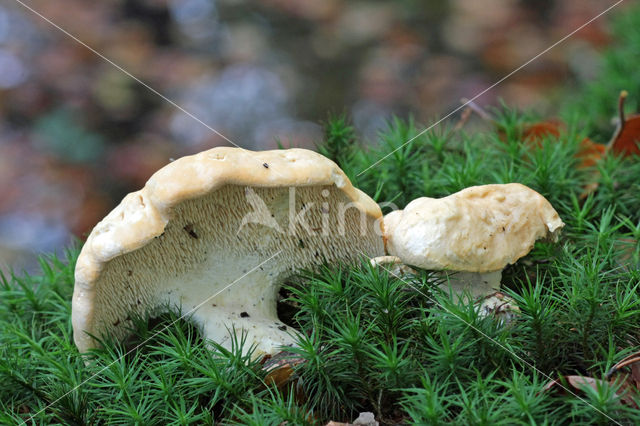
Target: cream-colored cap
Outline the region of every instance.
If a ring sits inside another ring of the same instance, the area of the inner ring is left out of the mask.
[[[558,214],[547,200],[536,192],[520,183],[486,185],[470,187],[441,199],[423,197],[412,201],[402,210],[391,212],[384,217],[384,230],[388,254],[400,257],[403,263],[431,270],[482,272],[497,271],[525,256],[533,247],[536,240],[546,237],[556,238],[559,231],[564,225]]]
[[[291,343],[292,339],[286,326],[278,321],[276,310],[277,286],[287,277],[304,268],[312,268],[325,262],[357,262],[363,253],[375,257],[384,253],[380,228],[381,212],[377,204],[365,194],[352,186],[345,174],[334,162],[312,151],[295,149],[254,152],[236,148],[221,147],[176,160],[155,173],[141,190],[131,193],[92,230],[77,261],[72,309],[74,339],[81,352],[97,345],[89,334],[99,336],[108,332],[119,339],[125,337],[131,324],[130,314],[144,316],[172,307],[194,312],[191,318],[203,328],[205,336],[225,344],[229,338],[228,328],[244,329],[248,334],[249,344],[256,343],[260,353],[273,353],[278,345]],[[222,293],[210,300],[206,299],[218,292]]]

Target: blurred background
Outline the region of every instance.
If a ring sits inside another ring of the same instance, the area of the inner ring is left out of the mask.
[[[413,117],[424,126],[458,106],[461,97],[472,97],[611,5],[613,1],[581,0],[386,1],[326,0],[110,0],[20,0],[244,148],[269,149],[282,145],[311,148],[322,138],[322,123],[330,113],[346,113],[365,142],[375,143],[377,133],[391,116]],[[59,251],[77,237],[81,239],[127,193],[140,188],[154,171],[178,157],[229,143],[16,1],[0,1],[0,269],[31,269],[36,253]],[[609,15],[602,17],[477,100],[480,105],[496,105],[500,98],[511,106],[553,113],[556,103],[571,92],[571,87],[598,74],[599,52],[611,42],[608,30]],[[623,4],[613,13],[622,13]]]

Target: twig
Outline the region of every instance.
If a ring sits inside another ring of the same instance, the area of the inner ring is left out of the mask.
[[[461,102],[473,111],[477,113],[479,116],[485,120],[494,122],[495,120],[491,115],[491,114],[487,112],[473,101],[466,98],[461,98]]]
[[[471,107],[466,107],[462,112],[459,120],[456,124],[453,129],[453,131],[459,131],[466,123],[471,115],[473,111]]]
[[[622,131],[625,123],[624,103],[629,93],[625,90],[621,90],[618,101],[618,118],[619,122],[617,123],[616,128],[610,140],[606,145],[605,156],[613,146],[613,145]]]

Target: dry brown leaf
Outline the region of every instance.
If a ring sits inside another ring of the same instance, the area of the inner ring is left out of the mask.
[[[599,387],[602,387],[605,381],[588,377],[576,375],[572,375],[568,376],[565,376],[565,378],[569,384],[577,390],[581,390],[584,386],[588,386],[597,391]]]
[[[294,371],[293,367],[305,361],[301,358],[295,358],[291,352],[281,352],[265,359],[263,366],[263,369],[268,372],[264,380],[267,385],[274,385],[279,389],[289,382]]]
[[[623,90],[620,94],[618,104],[619,122],[618,127],[609,143],[608,148],[616,154],[626,156],[635,155],[640,154],[640,149],[638,143],[640,143],[640,114],[634,114],[625,118],[624,105],[628,92]]]
[[[592,167],[601,159],[605,156],[606,152],[606,146],[602,144],[596,143],[592,141],[588,138],[586,138],[581,141],[580,151],[575,156],[580,160],[579,167],[587,168],[588,167]]]
[[[550,137],[558,138],[566,130],[566,126],[562,121],[554,118],[533,123],[525,123],[521,131],[523,142],[532,147],[540,147],[544,139]],[[578,167],[583,168],[592,167],[606,154],[607,146],[594,142],[588,138],[584,138],[581,142],[576,157],[579,160]],[[456,128],[462,127],[468,119],[467,111],[472,111],[476,113],[485,120],[497,125],[496,121],[490,114],[473,102],[463,99],[467,106]],[[638,124],[640,130],[640,120]]]
[[[616,393],[621,403],[634,408],[639,408],[637,402],[640,398],[640,350],[626,357],[613,366],[605,375],[603,380],[590,377],[575,375],[565,376],[548,382],[543,388],[541,392],[545,392],[557,387],[567,390],[563,385],[565,382],[572,387],[577,390],[583,391],[586,385],[597,391],[599,387],[608,384],[611,386],[619,386],[618,391]]]
[[[568,375],[549,381],[543,388],[541,392],[548,392],[555,389],[559,389],[563,391],[571,391],[564,385],[565,383],[576,390],[583,392],[585,387],[589,387],[596,391],[607,384],[612,383],[607,381],[579,375]],[[621,401],[626,403],[625,398],[618,394],[616,394],[620,399]]]
[[[524,141],[530,145],[539,146],[546,137],[559,137],[561,133],[565,130],[565,124],[555,119],[545,121],[526,125],[523,131]],[[575,156],[579,160],[578,168],[585,168],[594,166],[606,153],[606,146],[602,144],[596,143],[588,138],[584,138],[580,143],[579,149]]]
[[[631,378],[634,380],[635,384],[635,389],[640,390],[640,363],[636,362],[631,366],[632,373],[631,374]]]
[[[609,377],[624,368],[637,364],[640,359],[640,351],[638,351],[629,355],[621,360],[617,363],[607,372],[606,376]]]

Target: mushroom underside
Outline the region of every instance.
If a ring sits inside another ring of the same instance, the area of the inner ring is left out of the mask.
[[[131,326],[131,314],[144,317],[167,306],[177,308],[199,325],[205,337],[230,348],[230,330],[247,332],[247,346],[256,345],[258,353],[274,353],[280,345],[291,345],[294,341],[293,331],[278,319],[276,309],[278,289],[283,280],[303,269],[311,269],[325,263],[354,263],[363,257],[381,255],[384,250],[376,219],[364,213],[335,185],[272,188],[226,185],[206,195],[180,203],[171,210],[169,220],[162,233],[139,249],[118,256],[105,263],[96,283],[81,294],[93,308],[89,314],[75,320],[74,327],[97,336],[108,333],[119,339],[127,335]],[[247,190],[264,202],[265,211],[256,212],[256,206],[248,202]],[[76,339],[82,350],[95,345],[85,336]]]

